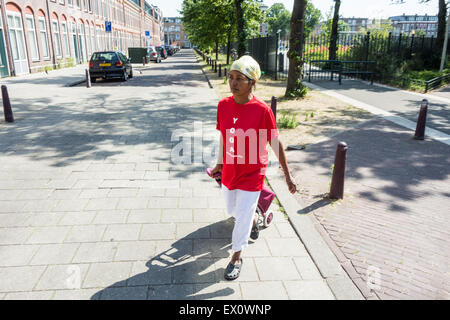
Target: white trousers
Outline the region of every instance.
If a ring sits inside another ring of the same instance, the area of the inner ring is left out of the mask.
[[[260,191],[252,192],[238,189],[230,190],[222,184],[222,193],[224,197],[228,213],[235,218],[235,223],[232,234],[232,251],[237,252],[248,246],[248,239],[250,235],[253,224],[253,219],[255,214],[260,193]]]

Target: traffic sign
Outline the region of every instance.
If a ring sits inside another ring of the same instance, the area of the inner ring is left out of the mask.
[[[111,21],[105,21],[105,32],[111,32],[112,30],[111,25]]]
[[[263,36],[267,35],[268,31],[268,24],[266,23],[261,23],[260,26],[259,30],[259,34]]]

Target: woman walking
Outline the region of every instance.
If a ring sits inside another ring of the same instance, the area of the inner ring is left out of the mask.
[[[220,101],[217,110],[217,122],[216,127],[221,133],[218,161],[211,173],[211,177],[217,172],[222,172],[222,191],[226,204],[228,213],[236,219],[232,235],[232,246],[233,254],[224,274],[226,280],[238,279],[243,263],[241,256],[242,251],[248,244],[248,238],[257,239],[259,234],[256,211],[260,192],[263,188],[268,159],[267,144],[270,144],[282,167],[288,188],[291,193],[296,193],[296,186],[288,168],[283,146],[278,137],[278,133],[274,116],[269,106],[254,96],[253,91],[261,75],[259,64],[251,57],[247,55],[235,61],[232,65],[228,76],[229,84],[232,95]]]

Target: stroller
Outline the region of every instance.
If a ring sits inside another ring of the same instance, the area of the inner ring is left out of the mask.
[[[258,202],[256,212],[258,215],[258,222],[262,221],[264,226],[267,227],[270,225],[273,219],[273,213],[271,212],[269,213],[267,212],[275,196],[271,189],[265,185],[261,191]],[[221,173],[216,173],[213,177],[221,187]],[[207,168],[206,173],[211,177],[212,168]]]

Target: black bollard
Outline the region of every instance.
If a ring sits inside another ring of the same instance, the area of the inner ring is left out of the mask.
[[[348,148],[347,144],[344,142],[339,142],[336,151],[334,165],[333,173],[330,191],[329,196],[330,199],[343,199],[344,195],[344,184],[346,161],[346,155]]]
[[[214,72],[217,73],[217,62],[215,59],[214,64]]]
[[[90,74],[88,69],[84,70],[86,71],[86,87],[89,88],[91,87],[91,81]]]
[[[272,96],[271,105],[271,109],[273,113],[273,114],[276,121],[276,116],[277,102],[277,98],[274,96]]]
[[[424,136],[426,124],[426,119],[427,113],[428,103],[427,99],[423,99],[421,103],[421,105],[417,123],[414,139],[419,140],[424,140]]]
[[[224,68],[224,76],[227,77],[227,68]]]
[[[142,63],[145,68],[146,61],[146,57],[144,57],[146,56],[142,57]]]
[[[8,122],[14,122],[14,119],[12,110],[8,93],[6,85],[2,85],[1,87],[3,104],[5,121]]]
[[[219,64],[219,72],[218,76],[221,77],[222,77],[222,66],[223,65]]]

